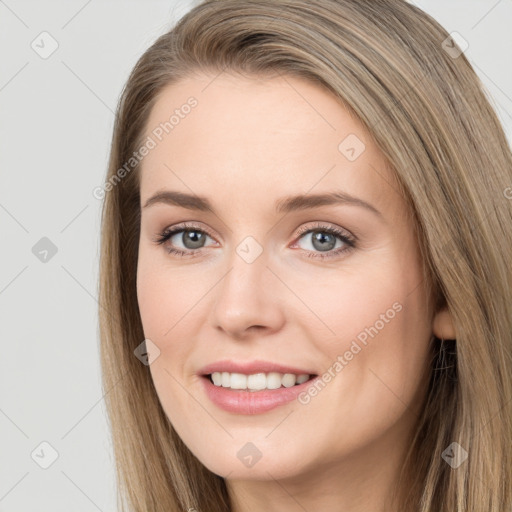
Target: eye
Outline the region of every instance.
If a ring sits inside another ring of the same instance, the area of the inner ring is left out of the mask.
[[[309,240],[306,248],[308,257],[325,259],[336,257],[354,248],[356,240],[354,236],[333,226],[325,225],[319,223],[312,227],[307,227],[299,229],[299,239]]]
[[[336,257],[354,248],[355,246],[356,238],[349,233],[333,226],[318,223],[312,227],[308,226],[300,229],[298,234],[299,240],[309,238],[309,247],[301,247],[306,250],[308,257],[325,259]],[[205,246],[205,242],[207,238],[213,239],[208,232],[195,225],[185,223],[166,229],[158,235],[154,242],[160,245],[166,244],[167,253],[174,254],[179,257],[192,257],[198,255]],[[179,247],[178,243],[182,243],[182,248]]]
[[[168,242],[172,242],[166,246],[167,252],[179,256],[194,256],[204,245],[206,238],[211,238],[205,230],[201,229],[194,225],[186,224],[182,224],[172,228],[168,228],[158,235],[158,236],[154,241],[158,244],[164,245]],[[182,243],[185,250],[175,247],[178,243]]]

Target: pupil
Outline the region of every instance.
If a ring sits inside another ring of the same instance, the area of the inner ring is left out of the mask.
[[[202,245],[204,234],[200,232],[194,231],[185,231],[182,236],[182,240],[184,244],[187,248],[192,249],[200,248]],[[187,238],[187,234],[188,236],[190,238]]]
[[[335,238],[333,234],[318,231],[313,233],[313,246],[320,250],[329,250],[335,247]]]

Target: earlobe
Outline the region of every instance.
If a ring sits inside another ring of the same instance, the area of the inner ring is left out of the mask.
[[[433,333],[437,338],[442,339],[456,339],[456,334],[455,329],[450,311],[446,308],[443,308],[434,315],[432,327]]]

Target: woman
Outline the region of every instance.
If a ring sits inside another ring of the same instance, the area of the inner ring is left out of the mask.
[[[458,45],[440,25],[419,9],[403,1],[309,0],[209,1],[199,4],[144,53],[129,78],[118,107],[103,209],[100,290],[102,368],[117,462],[120,500],[126,510],[228,512],[288,510],[500,512],[511,508],[512,323],[511,220],[512,157],[505,135],[478,79]]]

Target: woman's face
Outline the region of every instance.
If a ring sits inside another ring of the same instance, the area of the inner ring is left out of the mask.
[[[252,79],[223,75],[201,75],[166,87],[153,108],[145,135],[148,149],[141,165],[141,229],[137,275],[137,293],[144,331],[153,360],[149,368],[159,399],[175,430],[198,459],[214,473],[236,479],[266,479],[299,476],[334,464],[371,465],[404,449],[423,395],[434,315],[429,311],[412,217],[385,159],[361,124],[326,91],[306,81],[294,77]],[[317,375],[313,379],[293,387],[293,376],[280,380],[278,373]],[[243,387],[249,382],[251,387],[277,386],[281,389],[251,391],[227,387]],[[157,238],[167,230],[177,229],[164,243],[157,243]],[[217,386],[202,375],[217,370]],[[220,362],[213,370],[204,367]]]

